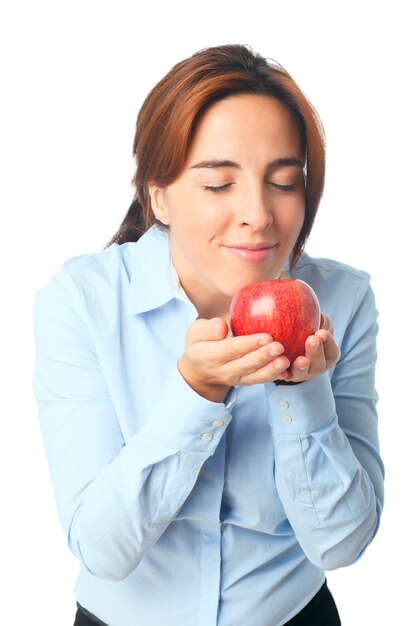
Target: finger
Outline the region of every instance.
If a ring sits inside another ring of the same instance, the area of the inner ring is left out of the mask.
[[[253,363],[247,367],[247,371],[240,376],[239,384],[244,385],[250,385],[268,382],[272,382],[278,379],[286,380],[288,369],[290,364],[288,358],[284,356],[280,356],[264,364],[259,366],[259,362],[255,364]]]
[[[323,345],[325,359],[328,367],[332,366],[339,360],[340,356],[340,350],[334,339],[333,335],[328,331],[324,330],[320,330],[315,333],[315,335],[320,337]]]
[[[208,319],[199,318],[191,324],[188,330],[186,340],[186,346],[191,345],[200,341],[212,341],[224,339],[229,335],[229,328],[225,320],[221,318],[214,318],[207,320]]]
[[[288,358],[283,355],[284,347],[279,342],[274,342],[247,353],[236,359],[224,365],[228,376],[239,377],[239,384],[252,384],[269,380],[274,380],[287,370],[290,364]]]
[[[315,376],[325,371],[327,367],[324,348],[324,344],[322,338],[318,333],[327,333],[331,337],[330,333],[327,331],[318,331],[315,335],[310,336],[306,341],[306,345],[305,356],[309,361],[308,376],[311,377]]]
[[[190,343],[198,335],[193,328],[194,334],[190,338],[186,348],[188,356],[193,361],[198,362],[202,360],[202,353],[205,367],[226,367],[226,370],[223,370],[228,379],[234,375],[238,377],[248,370],[244,368],[254,368],[272,360],[284,352],[284,347],[279,342],[273,342],[272,337],[266,334],[258,334],[235,337],[227,337],[220,341],[210,340],[197,341]],[[239,362],[243,358],[252,353],[256,355],[249,360],[245,360],[231,368],[227,367],[231,363]]]
[[[323,313],[321,313],[321,318],[320,329],[328,330],[332,335],[334,330],[334,325],[332,320]]]
[[[307,379],[309,375],[311,363],[309,358],[306,356],[300,356],[295,359],[291,366],[291,373],[294,381],[298,382]]]
[[[278,342],[274,342],[270,335],[260,333],[251,335],[244,335],[237,337],[231,337],[222,343],[221,349],[225,351],[226,360],[230,361],[241,358],[253,353],[255,353],[245,361],[249,363],[256,362],[256,360],[262,359],[266,362],[284,353],[284,346]]]

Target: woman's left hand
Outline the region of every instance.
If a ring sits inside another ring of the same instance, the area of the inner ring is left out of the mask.
[[[315,334],[308,337],[306,341],[306,345],[305,356],[301,356],[296,358],[289,369],[285,371],[285,376],[281,375],[278,379],[293,382],[301,382],[312,379],[328,370],[336,364],[340,357],[340,350],[333,337],[333,321],[322,313],[320,329]]]

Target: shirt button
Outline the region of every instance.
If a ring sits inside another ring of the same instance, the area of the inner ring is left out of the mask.
[[[213,438],[213,435],[209,432],[207,432],[202,435],[202,439],[206,442],[210,442]]]
[[[279,403],[281,409],[287,409],[289,407],[289,403],[287,401],[283,400]]]
[[[224,425],[224,421],[219,419],[218,419],[214,421],[213,422],[213,426],[217,428],[222,426]]]
[[[290,424],[292,421],[292,417],[289,415],[284,415],[282,418],[282,419],[285,423]]]

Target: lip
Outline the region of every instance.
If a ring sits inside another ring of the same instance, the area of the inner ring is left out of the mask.
[[[274,254],[277,244],[268,243],[267,241],[262,243],[248,243],[236,244],[224,246],[230,253],[246,261],[257,262],[265,261]]]

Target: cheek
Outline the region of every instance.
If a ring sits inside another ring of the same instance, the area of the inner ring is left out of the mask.
[[[303,193],[296,201],[294,209],[294,217],[295,229],[298,229],[298,233],[301,230],[305,220],[305,197]]]
[[[171,211],[171,227],[179,233],[191,243],[193,239],[201,242],[208,241],[224,232],[227,227],[228,221],[227,211],[219,208],[218,204],[215,206],[204,198],[199,197],[193,200],[186,199],[179,205],[177,204],[175,209]]]
[[[295,198],[293,205],[287,206],[285,210],[279,213],[277,220],[280,228],[286,232],[289,238],[294,238],[296,239],[304,224],[305,216],[304,200],[296,200]]]
[[[297,222],[296,228],[297,234],[297,238],[303,226],[305,221],[305,213],[304,204],[301,210],[300,210]]]

